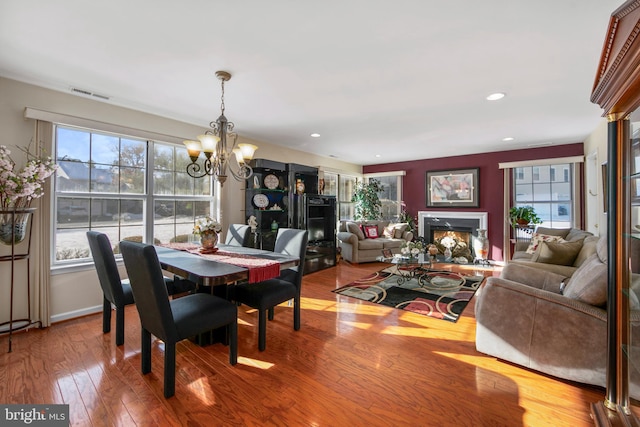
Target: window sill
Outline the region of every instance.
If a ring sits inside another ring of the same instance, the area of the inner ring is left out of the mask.
[[[95,268],[93,261],[85,261],[81,262],[63,265],[64,264],[59,264],[51,267],[51,276],[80,272],[90,270],[94,270]],[[123,260],[119,259],[115,259],[117,264],[121,264]]]

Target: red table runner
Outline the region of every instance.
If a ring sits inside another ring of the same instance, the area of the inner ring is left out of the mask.
[[[204,254],[199,252],[200,246],[192,243],[171,243],[163,246],[178,250],[186,251],[206,258],[215,261],[234,265],[249,269],[249,283],[254,283],[270,279],[279,276],[280,272],[280,263],[277,261],[259,258],[254,256],[221,251],[211,254]]]

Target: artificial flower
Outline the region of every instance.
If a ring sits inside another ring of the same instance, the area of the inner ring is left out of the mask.
[[[212,233],[219,233],[222,228],[221,223],[216,219],[209,216],[204,216],[206,217],[197,219],[195,225],[193,229],[193,234],[198,235]]]
[[[6,146],[0,144],[0,209],[7,210],[29,207],[32,200],[41,197],[44,193],[43,186],[45,181],[57,170],[57,166],[50,157],[38,157],[31,153],[26,149],[24,150],[27,156],[27,162],[22,169],[18,169],[14,161],[10,156],[11,152]]]

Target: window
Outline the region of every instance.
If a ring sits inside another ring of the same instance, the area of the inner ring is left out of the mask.
[[[339,218],[341,220],[346,220],[353,219],[355,210],[354,203],[350,200],[353,197],[356,184],[357,176],[340,175],[339,178],[338,206]]]
[[[514,174],[515,206],[523,206],[528,205],[533,206],[537,214],[544,223],[540,224],[546,227],[564,228],[573,227],[573,201],[572,164],[554,164],[545,166],[530,166],[514,168]]]
[[[193,179],[184,172],[189,159],[185,147],[85,129],[57,125],[55,137],[56,158],[59,168],[54,181],[55,190],[54,215],[54,263],[59,265],[89,258],[90,254],[86,234],[87,230],[96,230],[108,235],[113,246],[123,239],[149,241],[167,243],[171,240],[184,238],[191,233],[195,217],[212,212],[212,187],[210,178]]]
[[[392,221],[397,221],[402,209],[402,177],[405,172],[386,172],[379,174],[367,174],[364,176],[368,179],[375,179],[380,182],[383,190],[379,195],[380,196],[382,215],[382,219]]]

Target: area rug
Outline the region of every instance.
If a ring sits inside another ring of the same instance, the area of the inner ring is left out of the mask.
[[[412,272],[391,267],[372,274],[333,291],[338,294],[420,314],[449,321],[456,322],[482,282],[484,276],[466,276],[456,273],[444,271],[430,271],[413,277]]]

